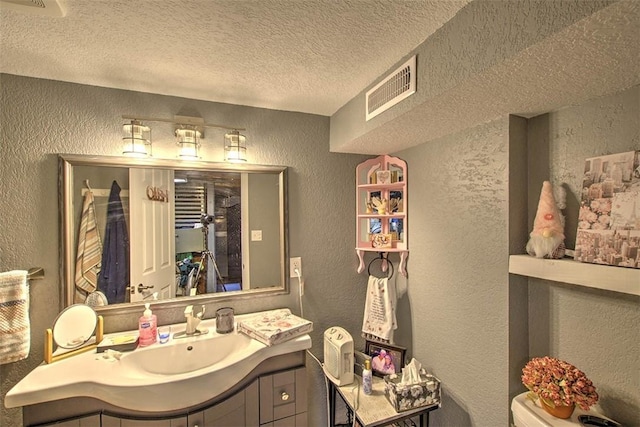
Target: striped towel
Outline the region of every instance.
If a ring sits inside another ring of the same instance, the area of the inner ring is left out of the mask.
[[[78,242],[76,258],[75,283],[75,290],[74,303],[84,303],[88,295],[97,290],[98,276],[101,268],[102,250],[102,245],[97,227],[94,200],[93,195],[91,191],[87,191],[84,198]]]
[[[24,359],[28,357],[30,349],[29,293],[27,282],[27,271],[16,270],[0,273],[0,364],[10,363]]]

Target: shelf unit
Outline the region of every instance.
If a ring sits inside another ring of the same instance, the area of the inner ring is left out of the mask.
[[[367,160],[359,164],[356,169],[356,252],[359,258],[358,274],[364,271],[364,252],[391,253],[400,253],[400,264],[398,269],[402,275],[406,277],[406,261],[408,254],[407,236],[408,232],[407,203],[407,185],[406,162],[396,157],[383,155]],[[388,204],[395,200],[399,202],[395,207],[378,210],[372,205],[372,200],[374,196]],[[384,259],[382,270],[386,271],[387,265]]]
[[[610,266],[578,262],[571,259],[542,259],[526,255],[511,255],[509,259],[509,272],[515,274],[531,277],[601,289],[640,296],[640,269]]]

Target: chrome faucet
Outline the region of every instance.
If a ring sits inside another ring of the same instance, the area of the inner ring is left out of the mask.
[[[204,305],[202,307],[202,311],[194,315],[193,309],[193,305],[190,305],[185,308],[184,312],[186,320],[186,327],[185,334],[188,336],[197,334],[202,333],[206,333],[206,331],[198,329],[198,326],[202,319],[206,309]]]

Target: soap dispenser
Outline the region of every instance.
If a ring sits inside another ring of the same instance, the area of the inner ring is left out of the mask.
[[[153,314],[150,308],[150,303],[145,303],[145,309],[143,315],[139,319],[139,346],[147,346],[152,344],[156,342],[157,338],[157,316]]]

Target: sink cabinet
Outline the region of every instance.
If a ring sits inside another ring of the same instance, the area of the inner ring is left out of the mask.
[[[184,410],[161,414],[149,413],[139,413],[133,414],[122,411],[94,399],[68,399],[23,407],[24,418],[26,426],[89,427],[206,427],[258,426],[265,427],[307,427],[307,388],[306,369],[304,365],[304,352],[271,358],[246,378],[238,388],[211,401]]]
[[[203,410],[190,413],[179,417],[164,419],[137,420],[102,414],[101,427],[193,427],[216,426],[257,426],[259,416],[258,411],[259,381],[255,380],[243,390],[221,402]]]

